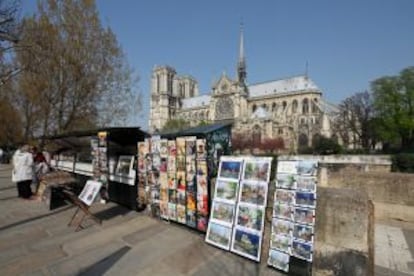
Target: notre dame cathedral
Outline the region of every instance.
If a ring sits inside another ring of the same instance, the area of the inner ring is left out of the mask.
[[[213,122],[233,121],[232,134],[251,135],[259,139],[282,137],[286,149],[293,150],[303,146],[312,146],[312,141],[319,135],[332,138],[331,127],[332,111],[336,108],[326,103],[322,98],[322,92],[318,87],[306,74],[283,79],[269,81],[248,85],[246,81],[247,73],[244,52],[243,29],[240,34],[239,57],[237,64],[237,78],[233,80],[224,74],[220,78],[212,87],[209,95],[199,95],[197,80],[189,76],[178,76],[174,68],[167,66],[161,66],[155,67],[152,74],[151,85],[149,132],[156,132],[162,129],[166,122],[171,119],[183,119],[190,122],[192,126],[198,125],[201,121],[215,123]]]

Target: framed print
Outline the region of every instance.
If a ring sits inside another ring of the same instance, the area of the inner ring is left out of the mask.
[[[289,254],[278,251],[279,250],[270,249],[269,253],[268,264],[269,265],[283,271],[288,272],[289,270],[290,255]]]
[[[315,193],[303,192],[296,192],[295,202],[296,204],[297,205],[305,207],[315,208],[316,204],[316,195]]]
[[[97,195],[101,188],[102,184],[102,183],[98,181],[88,180],[86,183],[79,196],[79,199],[87,205],[90,206],[94,201]]]
[[[316,192],[316,188],[317,182],[316,177],[304,176],[302,176],[298,175],[296,179],[297,185],[297,190],[299,191]]]
[[[222,156],[220,160],[218,176],[220,178],[224,178],[236,180],[239,180],[243,162],[241,158],[231,158]]]
[[[313,234],[314,228],[311,226],[303,225],[299,224],[295,224],[294,226],[293,233],[293,237],[296,239],[300,239],[305,241],[306,242],[313,242]]]
[[[272,233],[277,234],[287,235],[291,235],[294,227],[294,223],[292,221],[284,220],[276,218],[273,218],[272,221]]]
[[[213,201],[211,217],[212,220],[218,220],[230,225],[231,226],[233,222],[235,210],[235,205],[233,204],[215,201]]]
[[[280,235],[272,233],[271,236],[270,247],[287,253],[290,253],[290,250],[292,239],[290,236],[282,235]]]
[[[235,202],[236,200],[238,185],[238,181],[217,179],[216,181],[215,194],[215,199],[221,199],[229,201]]]
[[[298,161],[278,161],[277,166],[277,173],[292,174],[297,174],[298,172]]]
[[[274,199],[275,203],[282,204],[293,205],[295,202],[295,195],[296,195],[295,191],[283,189],[276,189]]]
[[[186,224],[186,209],[184,204],[184,206],[182,205],[178,205],[176,206],[177,216],[177,221],[181,223]]]
[[[294,206],[284,204],[280,204],[276,202],[274,202],[273,211],[273,217],[275,217],[288,220],[293,220],[294,218]]]
[[[176,208],[176,204],[172,203],[168,203],[168,215],[170,220],[178,221],[177,220],[177,215]]]
[[[258,231],[262,231],[263,227],[264,219],[264,207],[260,206],[250,205],[244,204],[246,205],[239,204],[237,210],[237,219],[236,223],[237,225]]]
[[[294,211],[294,218],[295,222],[302,224],[306,224],[313,225],[315,222],[315,210],[313,209],[309,209],[301,207],[296,207]]]
[[[261,233],[257,233],[250,231],[242,229],[236,226],[233,232],[233,239],[231,249],[231,251],[241,255],[245,257],[256,261],[260,261],[261,242],[262,236],[261,238]]]
[[[243,179],[246,180],[250,180],[255,181],[268,182],[270,177],[271,158],[250,158],[244,160]]]
[[[316,160],[300,160],[298,164],[298,174],[302,175],[315,176],[316,176],[317,173],[318,163]]]
[[[120,155],[118,159],[118,163],[115,171],[116,175],[127,176],[129,176],[131,169],[132,171],[133,165],[133,156]]]
[[[205,160],[207,157],[206,144],[206,140],[204,139],[197,139],[196,143],[197,159],[200,160]]]
[[[241,183],[241,187],[239,197],[239,202],[243,202],[248,203],[264,206],[266,205],[267,195],[267,190],[268,186],[267,183],[259,182],[254,182],[242,181]]]
[[[298,258],[306,260],[310,262],[312,261],[312,245],[308,243],[305,243],[301,241],[295,240],[293,240],[292,245],[292,255]]]
[[[290,174],[279,174],[279,172],[276,176],[276,186],[277,188],[290,189],[296,189],[297,184],[296,183],[296,175]]]
[[[230,245],[232,229],[231,227],[226,226],[213,222],[209,222],[205,241],[208,243],[212,244],[220,248],[228,250],[230,249]]]

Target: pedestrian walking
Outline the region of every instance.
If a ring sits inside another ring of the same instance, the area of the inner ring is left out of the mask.
[[[25,145],[18,149],[17,149],[12,158],[13,171],[12,172],[12,181],[17,184],[18,197],[25,199],[31,199],[33,194],[32,195],[31,184],[33,179],[34,173],[34,167],[33,156],[30,150],[29,145]]]

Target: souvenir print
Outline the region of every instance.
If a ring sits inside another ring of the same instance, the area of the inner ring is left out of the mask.
[[[175,173],[168,173],[168,188],[172,189],[176,189],[177,187],[175,175]]]
[[[264,184],[260,182],[252,182],[242,181],[241,184],[241,190],[239,196],[239,202],[251,203],[252,204],[260,205],[264,206],[266,204],[267,194],[267,184]]]
[[[313,209],[309,209],[300,207],[296,207],[294,211],[294,218],[295,222],[302,224],[309,224],[313,225],[315,221],[315,210]]]
[[[194,192],[188,192],[187,190],[186,197],[187,195],[186,202],[187,210],[196,210],[196,196]]]
[[[242,167],[242,160],[233,159],[235,160],[233,160],[222,157],[219,166],[219,170],[218,177],[225,178],[233,179],[235,180],[239,180]]]
[[[160,202],[160,217],[162,218],[167,219],[169,218],[168,211],[168,202]]]
[[[194,228],[196,228],[197,224],[196,216],[196,212],[195,210],[191,210],[187,209],[186,212],[186,224],[191,227]]]
[[[233,234],[233,243],[232,241],[231,251],[239,254],[243,256],[256,261],[260,261],[261,239],[261,234],[259,234],[236,227]]]
[[[177,204],[172,203],[168,203],[168,216],[170,220],[174,220],[175,221],[177,220],[176,205]]]
[[[296,192],[296,196],[295,199],[296,205],[314,208],[316,203],[316,195],[315,193],[301,192]]]
[[[160,154],[162,158],[166,158],[168,155],[168,140],[164,139],[160,140]]]
[[[174,189],[169,189],[168,192],[169,193],[168,196],[168,201],[171,203],[177,204],[177,191]]]
[[[264,207],[257,206],[251,205],[245,205],[239,204],[237,210],[237,225],[255,230],[260,231],[262,231],[264,219]]]
[[[178,205],[176,206],[177,216],[177,221],[181,223],[186,223],[186,212],[185,205]]]
[[[217,179],[216,184],[215,198],[218,198],[235,202],[237,193],[238,181],[228,180]]]
[[[316,186],[317,184],[316,177],[302,176],[297,176],[296,180],[297,184],[297,190],[299,191],[316,192]]]
[[[292,238],[289,236],[284,235],[280,235],[272,233],[271,236],[271,240],[270,247],[287,253],[290,253],[290,250]]]
[[[280,189],[276,189],[274,199],[275,203],[282,204],[293,205],[295,202],[295,192],[291,190]]]
[[[121,156],[123,155],[119,156],[116,172],[117,175],[128,176],[130,171],[131,166],[132,166],[131,162],[133,157],[131,156]]]
[[[186,154],[186,143],[185,138],[179,137],[180,138],[176,138],[176,148],[177,156],[185,156]]]
[[[207,162],[205,161],[198,161],[197,164],[197,175],[199,176],[203,176],[207,177]]]
[[[185,155],[188,156],[192,156],[196,154],[196,142],[195,137],[190,137],[186,139],[186,151]]]
[[[304,259],[310,262],[312,261],[312,245],[310,244],[295,240],[293,240],[292,245],[292,255],[299,258]]]
[[[177,154],[176,146],[176,142],[173,140],[169,140],[168,143],[168,152],[169,158],[175,158]]]
[[[168,172],[173,172],[175,173],[177,167],[176,166],[176,158],[174,157],[168,157],[167,162],[167,168]]]
[[[197,220],[197,228],[199,231],[206,232],[207,228],[207,222],[208,220],[206,216],[202,216],[198,215]]]
[[[255,159],[246,159],[244,162],[244,168],[243,179],[246,180],[257,181],[268,182],[270,177],[270,172],[271,158],[257,158]]]
[[[177,204],[184,206],[186,205],[186,191],[184,190],[177,190]]]
[[[298,172],[298,161],[278,161],[277,166],[277,173],[292,174],[297,174]]]
[[[196,143],[197,157],[198,160],[203,160],[207,158],[207,155],[205,147],[206,143],[205,139],[197,139]]]
[[[311,226],[296,224],[295,223],[293,230],[293,236],[294,238],[303,240],[306,242],[313,242],[313,227]]]
[[[166,173],[167,171],[167,165],[168,165],[167,161],[167,157],[161,157],[161,161],[160,168],[159,167],[160,172]]]
[[[230,244],[232,229],[231,227],[226,226],[213,222],[209,222],[207,232],[206,239],[205,241],[216,246],[227,250],[230,248]]]
[[[298,174],[303,175],[316,176],[317,173],[318,163],[316,160],[300,160],[298,164]]]
[[[185,156],[178,155],[176,158],[176,165],[177,171],[185,171],[186,169],[186,167]]]
[[[230,224],[228,225],[232,225],[234,216],[234,204],[232,204],[221,202],[214,201],[213,204],[212,210],[211,219],[218,220]]]
[[[279,250],[270,249],[269,253],[268,264],[269,265],[283,271],[288,272],[289,270],[290,255],[289,254],[278,251]]]
[[[272,218],[272,233],[282,235],[291,235],[291,232],[294,226],[293,222],[276,218]]]
[[[277,188],[290,189],[296,189],[296,175],[288,174],[279,174],[279,172],[276,176],[276,186]]]
[[[198,193],[197,198],[197,210],[199,215],[208,216],[209,211],[208,210],[208,198],[207,194],[203,195],[199,195]]]
[[[184,171],[177,171],[176,177],[177,185],[177,189],[180,190],[185,190],[186,186],[186,182],[185,173]]]
[[[273,213],[273,217],[281,218],[282,219],[293,220],[294,216],[294,207],[290,205],[282,204],[280,204],[276,202],[274,202]]]

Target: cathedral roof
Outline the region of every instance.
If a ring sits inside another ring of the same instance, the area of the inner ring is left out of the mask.
[[[186,109],[193,108],[198,108],[204,106],[208,106],[210,102],[210,96],[208,95],[204,95],[195,97],[187,98],[183,98],[182,101],[182,108]]]
[[[272,81],[255,84],[249,86],[249,93],[250,97],[254,97],[267,96],[276,94],[294,92],[310,90],[315,91],[321,91],[312,80],[306,76],[297,76],[294,77]]]

